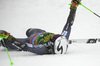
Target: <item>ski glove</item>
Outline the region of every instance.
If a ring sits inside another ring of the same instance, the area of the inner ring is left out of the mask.
[[[72,0],[70,9],[72,9],[76,10],[81,1],[82,0]]]
[[[11,35],[9,35],[11,34],[3,30],[0,30],[0,37],[4,38],[11,42],[15,41],[14,40],[14,37]],[[6,38],[4,37],[9,36]]]
[[[0,36],[5,37],[8,35],[9,35],[11,34],[3,30],[0,30]]]

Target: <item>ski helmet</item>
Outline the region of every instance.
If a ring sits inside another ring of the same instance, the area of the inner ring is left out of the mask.
[[[55,50],[53,50],[55,54],[66,54],[68,47],[68,42],[65,36],[59,35],[55,35],[51,38],[54,38],[52,39],[54,42],[54,48],[53,49]]]

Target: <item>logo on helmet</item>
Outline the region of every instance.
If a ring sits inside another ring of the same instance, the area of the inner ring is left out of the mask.
[[[61,55],[63,51],[63,49],[62,45],[60,48],[60,45],[61,41],[59,39],[59,45],[57,47],[57,51],[60,51],[61,49]]]

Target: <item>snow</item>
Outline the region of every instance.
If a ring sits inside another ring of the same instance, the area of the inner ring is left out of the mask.
[[[0,30],[2,29],[7,31],[11,33],[14,37],[20,38],[24,38],[26,37],[25,33],[28,28],[40,28],[45,30],[49,32],[57,33],[61,33],[62,29],[65,24],[70,10],[69,9],[70,6],[67,4],[69,4],[71,0],[0,0]],[[82,44],[75,44],[69,45],[69,47],[67,53],[68,54],[60,55],[37,55],[33,53],[29,52],[23,52],[13,51],[9,51],[10,56],[12,61],[14,64],[13,66],[100,66],[100,43],[95,43],[97,44],[88,44],[90,45]],[[81,6],[79,6],[77,10],[77,11],[74,23],[72,27],[72,29],[70,39],[78,39],[83,38],[81,39],[90,38],[99,38],[100,36],[100,29],[99,31],[100,25],[100,19],[96,16]],[[97,13],[98,14],[100,14],[100,8],[99,10],[100,2],[100,1],[95,0],[89,0],[85,1],[85,0],[81,2],[90,9]],[[3,47],[0,47],[0,66],[11,66],[10,63],[9,59],[5,50]]]

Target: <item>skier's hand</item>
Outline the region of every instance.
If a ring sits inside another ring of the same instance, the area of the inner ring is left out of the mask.
[[[5,37],[8,35],[9,35],[11,34],[3,30],[0,30],[0,36]]]
[[[78,5],[80,4],[81,0],[72,0],[70,9],[75,9],[76,10]]]
[[[1,39],[2,37],[6,39],[11,42],[13,42],[14,38],[12,35],[9,35],[11,34],[3,30],[0,30],[0,35]],[[9,36],[6,38],[4,37]]]

